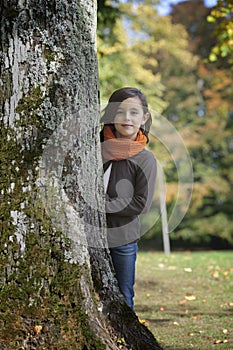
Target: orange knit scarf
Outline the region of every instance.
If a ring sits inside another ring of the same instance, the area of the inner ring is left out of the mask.
[[[102,142],[102,154],[104,159],[113,160],[117,160],[117,161],[131,157],[143,150],[147,143],[147,139],[140,129],[135,140],[126,139],[122,138],[116,138],[110,126],[106,125],[104,128],[104,142]]]

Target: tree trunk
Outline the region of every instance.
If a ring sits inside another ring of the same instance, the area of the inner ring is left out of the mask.
[[[0,140],[1,182],[0,194],[1,198],[1,268],[0,349],[63,349],[141,349],[161,349],[152,335],[140,322],[132,310],[126,305],[114,279],[105,237],[104,199],[101,176],[102,163],[99,149],[98,80],[95,42],[96,2],[82,0],[23,0],[1,0],[1,37],[0,106],[1,136]]]

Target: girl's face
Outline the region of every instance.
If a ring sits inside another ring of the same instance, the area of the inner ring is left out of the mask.
[[[141,101],[139,97],[135,96],[136,97],[131,97],[126,99],[122,102],[120,104],[117,110],[114,120],[114,124],[116,132],[116,138],[123,138],[130,139],[134,140],[136,137],[140,127],[146,122],[149,117],[148,113],[144,114],[143,107]]]

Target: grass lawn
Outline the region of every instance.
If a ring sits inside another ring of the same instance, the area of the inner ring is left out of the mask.
[[[233,349],[233,251],[177,252],[167,255],[157,252],[138,252],[135,292],[135,311],[140,319],[145,323],[165,350],[189,350],[193,349],[204,350],[214,349],[219,350]]]

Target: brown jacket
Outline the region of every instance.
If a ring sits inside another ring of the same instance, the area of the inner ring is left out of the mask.
[[[109,247],[119,246],[133,242],[139,239],[140,235],[140,224],[139,215],[148,211],[152,203],[155,186],[156,172],[156,161],[154,155],[149,151],[145,149],[144,150],[133,156],[127,159],[116,161],[111,161],[112,165],[106,197],[106,211],[107,225],[108,241]],[[106,162],[104,165],[104,170],[106,170],[110,162]]]

